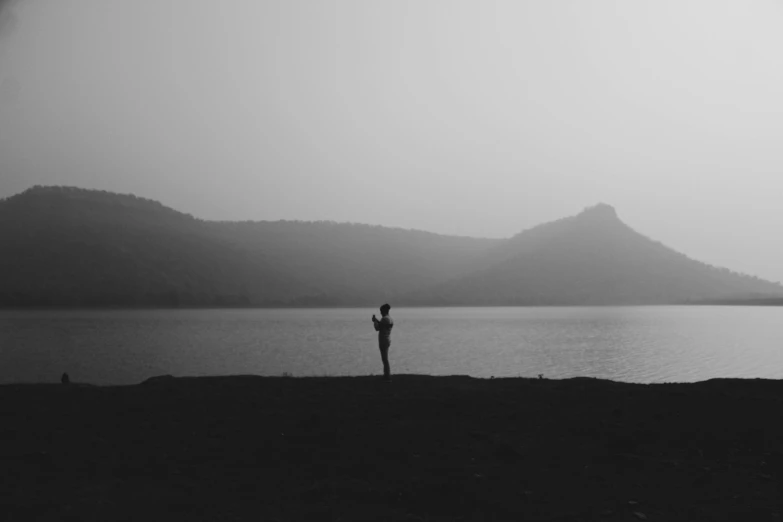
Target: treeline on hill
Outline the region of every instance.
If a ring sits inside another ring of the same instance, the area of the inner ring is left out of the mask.
[[[697,262],[635,232],[619,220],[613,208],[601,204],[574,216],[535,227],[506,240],[466,238],[375,226],[326,222],[207,222],[173,210],[151,200],[105,192],[61,187],[36,187],[0,202],[0,306],[105,307],[364,306],[392,300],[396,305],[447,306],[665,304],[721,299],[763,299],[783,297],[782,286]]]
[[[202,222],[148,200],[100,192],[63,188],[36,188],[0,203],[0,236],[7,252],[0,262],[0,302],[7,306],[109,306],[252,305],[251,296],[260,289],[273,296],[282,296],[296,285],[278,274],[260,258],[255,259],[211,234]],[[266,278],[249,277],[265,268],[269,270]]]
[[[64,187],[36,187],[0,202],[0,237],[4,252],[0,261],[0,306],[13,307],[36,306],[94,307],[111,306],[341,306],[376,303],[393,295],[460,275],[468,270],[475,257],[499,241],[444,236],[423,232],[350,224],[285,222],[233,223],[203,221],[168,208],[156,202],[132,196]]]

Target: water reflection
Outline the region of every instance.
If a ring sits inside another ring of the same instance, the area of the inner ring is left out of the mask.
[[[464,374],[481,377],[544,375],[551,378],[587,376],[634,382],[693,381],[719,377],[783,377],[783,308],[736,307],[599,307],[595,308],[482,308],[394,309],[395,326],[390,353],[394,372],[441,375]],[[222,374],[365,375],[381,371],[370,317],[372,309],[319,309],[309,310],[96,311],[0,312],[0,382],[56,382],[65,370],[74,381],[108,384],[134,384],[154,375],[211,375]]]

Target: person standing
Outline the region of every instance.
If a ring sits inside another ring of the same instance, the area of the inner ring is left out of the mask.
[[[390,308],[390,304],[385,304],[380,307],[382,317],[379,321],[373,313],[372,319],[375,330],[378,332],[378,342],[384,369],[384,380],[391,381],[390,370],[390,366],[388,356],[389,348],[391,343],[390,339],[390,335],[394,322],[389,314]]]

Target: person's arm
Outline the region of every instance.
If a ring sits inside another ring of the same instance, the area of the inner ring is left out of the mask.
[[[380,327],[380,322],[376,317],[374,314],[372,317],[372,319],[375,331],[379,331]]]

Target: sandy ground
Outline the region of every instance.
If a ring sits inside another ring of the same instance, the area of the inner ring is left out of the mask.
[[[490,379],[402,375],[387,384],[376,377],[338,378],[274,378],[248,377],[158,378],[136,386],[98,387],[79,385],[0,385],[0,521],[314,520],[441,521],[454,520],[783,521],[781,470],[783,450],[783,382],[766,380],[714,380],[693,384],[638,385],[584,378],[564,380]]]

